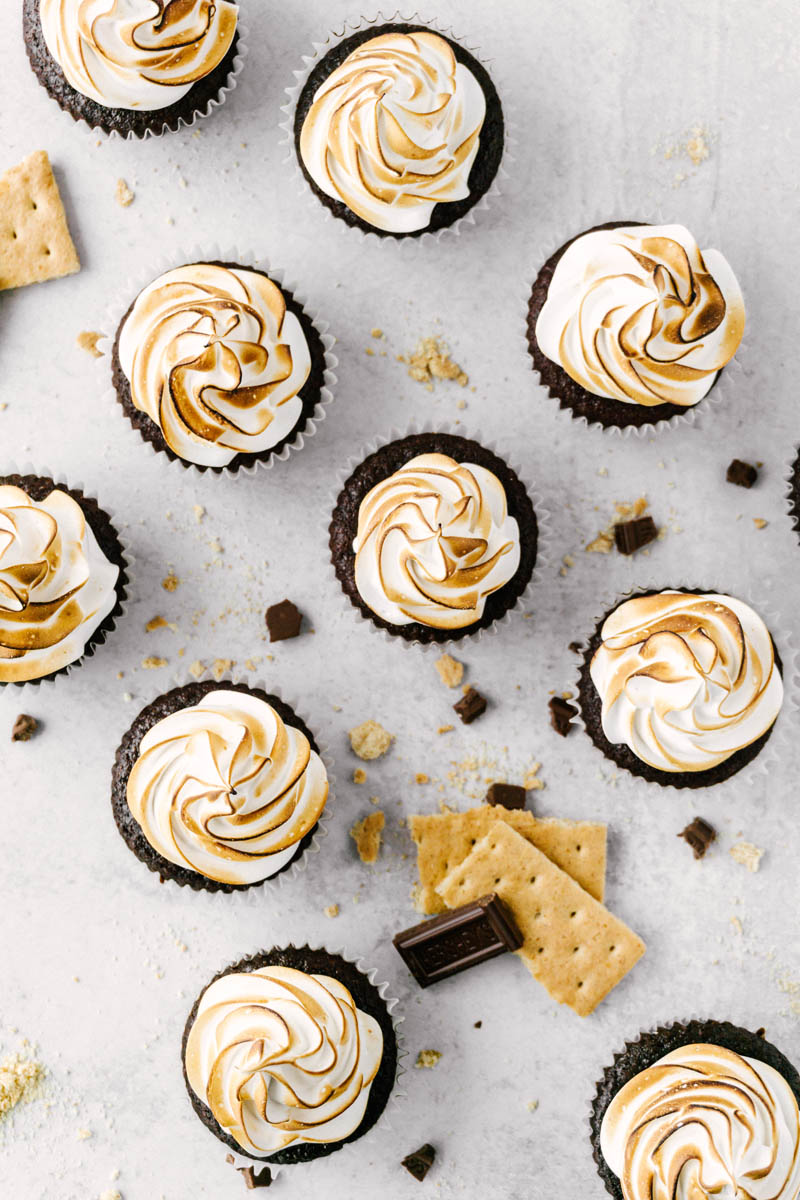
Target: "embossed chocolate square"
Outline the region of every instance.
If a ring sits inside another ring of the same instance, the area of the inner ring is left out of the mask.
[[[392,942],[420,986],[424,988],[507,951],[519,949],[523,940],[509,911],[496,894],[490,894],[461,907],[443,913],[396,935]]]

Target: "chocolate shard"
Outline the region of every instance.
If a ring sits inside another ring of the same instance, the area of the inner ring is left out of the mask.
[[[486,795],[486,802],[493,806],[501,806],[507,809],[525,809],[527,795],[526,789],[521,786],[504,783],[492,783],[489,788]]]
[[[566,737],[571,729],[571,722],[578,712],[577,707],[570,703],[562,697],[554,696],[549,699],[550,720],[553,729],[562,736]]]
[[[492,893],[477,900],[439,915],[397,934],[392,942],[417,982],[424,988],[505,952],[518,949],[522,944],[523,939],[509,911],[496,894]]]
[[[266,608],[266,623],[269,633],[269,638],[271,642],[297,637],[300,633],[302,622],[302,615],[295,605],[290,600],[286,599],[281,602]]]
[[[581,642],[577,641],[573,641],[569,643],[568,648],[570,651],[576,654],[581,654],[583,651],[583,646]]]
[[[758,472],[757,468],[750,464],[738,459],[733,459],[727,469],[726,478],[727,482],[749,489],[754,485],[758,478]]]
[[[692,849],[696,859],[703,858],[710,845],[717,838],[716,830],[702,818],[696,817],[686,828],[677,835],[685,840]]]
[[[416,1180],[422,1182],[433,1164],[436,1156],[436,1150],[431,1144],[427,1143],[401,1160],[402,1164]]]
[[[487,699],[474,689],[470,687],[462,697],[453,707],[464,724],[470,724],[485,712],[487,705]]]
[[[12,729],[11,739],[13,742],[30,740],[35,734],[39,727],[38,721],[32,716],[25,714],[20,714],[16,719]]]
[[[614,527],[614,533],[616,548],[621,554],[630,555],[656,539],[658,535],[658,530],[652,516],[643,516],[627,521],[617,523]]]
[[[242,1176],[247,1190],[255,1190],[261,1188],[267,1188],[271,1186],[273,1181],[272,1173],[270,1167],[265,1167],[257,1172],[251,1165],[245,1168],[236,1168]]]

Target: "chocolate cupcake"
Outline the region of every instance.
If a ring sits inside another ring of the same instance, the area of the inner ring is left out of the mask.
[[[769,739],[783,702],[782,663],[763,619],[745,603],[727,595],[678,589],[661,592],[644,591],[633,594],[603,616],[588,644],[579,676],[578,697],[583,724],[592,740],[608,759],[639,777],[665,786],[699,788],[725,781],[755,759]]]
[[[275,1165],[289,1165],[325,1157],[363,1136],[380,1119],[394,1087],[397,1067],[397,1039],[384,988],[377,988],[370,977],[349,961],[325,950],[288,946],[247,957],[225,969],[202,991],[186,1023],[182,1047],[184,1078],[192,1105],[201,1122],[232,1150]]]
[[[181,3],[164,0],[143,7],[143,15],[136,20],[129,10],[104,14],[102,20],[86,20],[80,11],[84,0],[23,0],[23,33],[29,61],[40,83],[67,113],[94,128],[126,137],[156,135],[188,125],[223,102],[241,65],[239,6],[231,0],[191,0]]]
[[[696,1020],[660,1027],[628,1043],[599,1081],[590,1116],[591,1142],[598,1171],[613,1200],[651,1200],[655,1197],[765,1196],[793,1200],[800,1194],[800,1075],[786,1057],[763,1036],[727,1022]]]
[[[326,384],[333,381],[326,359],[326,341],[295,296],[257,268],[215,261],[189,263],[161,274],[141,291],[128,309],[118,327],[111,355],[113,384],[124,413],[143,440],[172,460],[201,471],[230,472],[287,457],[291,446],[302,447],[304,434],[310,437],[331,396]]]
[[[332,214],[354,227],[385,237],[416,237],[455,225],[488,193],[496,177],[503,154],[505,132],[502,107],[495,87],[484,66],[455,40],[421,24],[366,24],[361,29],[330,46],[315,62],[298,92],[290,119],[297,161],[312,191]]]
[[[110,517],[94,499],[44,476],[11,474],[0,476],[0,685],[38,683],[68,672],[103,643],[123,610],[128,580],[125,554]]]
[[[700,250],[692,234],[681,225],[652,226],[633,221],[601,224],[563,244],[543,265],[532,288],[528,307],[527,338],[534,369],[551,396],[574,417],[607,428],[654,426],[688,414],[713,389],[723,368],[733,357],[744,333],[745,313],[741,289],[726,259],[716,250]]]
[[[529,583],[536,562],[538,538],[537,516],[524,485],[502,459],[473,440],[442,432],[414,433],[371,452],[346,480],[336,502],[329,529],[333,570],[354,607],[381,629],[409,641],[427,643],[461,639],[491,626],[513,607]]]
[[[800,450],[792,467],[789,482],[789,491],[788,496],[790,517],[791,517],[793,527],[800,538]]]
[[[328,775],[312,732],[285,702],[261,689],[225,681],[202,681],[171,689],[143,709],[126,732],[117,751],[112,773],[112,807],[118,830],[134,854],[155,874],[196,890],[231,892],[263,884],[296,864],[313,841],[329,795]]]

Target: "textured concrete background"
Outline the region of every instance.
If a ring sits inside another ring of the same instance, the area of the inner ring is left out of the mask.
[[[650,1023],[706,1013],[761,1026],[787,1054],[800,1061],[800,966],[797,943],[796,724],[767,773],[734,780],[705,795],[672,794],[616,775],[580,732],[563,741],[548,728],[546,696],[570,683],[576,664],[567,647],[620,590],[645,580],[739,591],[776,613],[780,630],[797,627],[799,549],[785,511],[783,479],[799,435],[796,367],[798,15],[790,3],[696,2],[441,2],[436,12],[488,58],[513,124],[516,152],[505,194],[459,237],[411,252],[363,241],[301,199],[282,162],[278,111],[301,54],[349,11],[337,1],[307,0],[287,6],[249,0],[250,54],[238,90],[209,122],[143,145],[100,139],[65,118],[28,71],[17,4],[1,5],[0,133],[5,166],[44,146],[57,170],[84,267],[80,276],[1,297],[0,456],[82,481],[114,515],[136,559],[130,608],[111,642],[74,676],[25,695],[0,697],[0,881],[0,1052],[30,1038],[50,1072],[49,1100],[22,1111],[0,1142],[0,1191],[25,1200],[98,1197],[117,1168],[124,1200],[240,1197],[245,1189],[186,1101],[179,1063],[180,1030],[197,991],[224,963],[273,942],[324,942],[373,963],[401,1000],[410,1065],[422,1047],[443,1052],[434,1071],[408,1069],[396,1109],[363,1143],[280,1181],[281,1194],[365,1199],[419,1195],[398,1158],[429,1139],[441,1154],[423,1189],[433,1195],[498,1200],[601,1195],[584,1130],[593,1083],[617,1046]],[[493,704],[480,723],[437,737],[453,703],[425,654],[374,638],[345,605],[327,573],[324,530],[337,473],[365,441],[414,420],[450,421],[499,444],[541,493],[553,519],[553,555],[524,616],[458,653]],[[338,338],[339,386],[329,417],[301,455],[251,479],[197,479],[136,443],[76,333],[104,327],[107,303],[126,294],[126,280],[177,249],[219,243],[267,257],[295,281]],[[293,697],[337,758],[338,788],[325,848],[290,888],[215,899],[160,885],[127,851],[112,822],[107,785],[115,746],[138,708],[201,661],[258,659],[257,678]],[[647,957],[593,1017],[583,1021],[554,1004],[512,957],[422,993],[408,979],[389,936],[411,922],[412,850],[402,816],[468,800],[448,778],[453,763],[477,754],[513,779],[531,758],[543,762],[536,811],[610,822],[608,904],[648,941]],[[523,297],[542,253],[592,220],[657,215],[687,223],[704,245],[719,245],[738,272],[749,305],[746,340],[714,411],[690,428],[639,441],[598,435],[560,416],[533,381],[522,342]],[[583,553],[620,501],[645,493],[667,537],[634,561]],[[394,359],[432,333],[445,335],[470,377],[470,389],[441,384],[430,395]],[[357,789],[345,731],[367,717],[379,718],[398,739]],[[386,848],[374,869],[357,861],[347,831],[377,794],[389,817]],[[288,593],[307,614],[315,632],[267,652],[262,611]],[[719,827],[719,843],[700,865],[675,834],[698,812]],[[748,493],[723,482],[732,455],[765,463],[757,488]],[[727,854],[740,835],[766,849],[760,873],[751,876]],[[45,722],[36,742],[11,746],[8,731],[20,709]],[[699,127],[710,155],[695,166],[684,147]],[[127,210],[114,202],[120,176],[137,194]],[[178,626],[150,634],[143,627],[156,613]],[[170,567],[182,582],[172,595],[159,586]],[[169,660],[158,672],[140,669],[146,654]],[[342,914],[331,922],[321,910],[336,901]],[[576,565],[561,576],[560,557],[570,553]]]

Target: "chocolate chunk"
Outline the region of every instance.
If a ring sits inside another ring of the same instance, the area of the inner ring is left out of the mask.
[[[287,599],[269,607],[266,612],[266,622],[271,642],[297,637],[300,632],[302,621],[302,615],[293,603]]]
[[[494,806],[501,806],[507,809],[524,809],[527,796],[526,790],[522,786],[503,783],[492,783],[487,791],[486,802]]]
[[[617,523],[614,527],[614,533],[616,548],[622,554],[629,555],[656,539],[658,534],[658,530],[651,516],[642,516],[628,521]]]
[[[549,701],[550,719],[553,729],[562,736],[566,737],[570,731],[572,719],[577,715],[578,708],[560,696],[552,696]]]
[[[678,836],[684,839],[692,849],[696,859],[702,858],[717,835],[715,830],[710,824],[700,817],[696,817]]]
[[[257,1173],[251,1165],[245,1168],[237,1168],[245,1183],[247,1190],[254,1190],[258,1188],[266,1188],[270,1187],[273,1181],[272,1173],[269,1167],[264,1167]]]
[[[413,1153],[408,1155],[402,1160],[402,1164],[416,1180],[422,1182],[435,1160],[436,1152],[434,1147],[430,1144],[426,1143]]]
[[[20,741],[28,741],[37,732],[39,725],[38,721],[33,717],[26,714],[20,714],[17,718],[13,726],[12,731],[11,740],[15,742]]]
[[[453,707],[464,724],[470,724],[486,711],[487,700],[478,692],[474,688],[470,687],[460,700]]]
[[[507,951],[518,949],[523,940],[507,908],[495,894],[490,894],[475,901],[427,920],[396,935],[392,942],[420,986],[424,988]]]
[[[727,482],[749,489],[754,485],[758,477],[758,472],[756,468],[750,464],[738,459],[733,459],[727,469],[726,478]]]
[[[482,1020],[479,1020],[474,1023],[474,1028],[479,1030],[482,1026]]]
[[[583,644],[577,641],[569,642],[568,649],[575,654],[581,654],[583,651]]]

